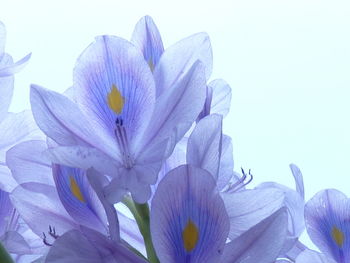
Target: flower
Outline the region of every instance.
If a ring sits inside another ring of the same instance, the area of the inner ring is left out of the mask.
[[[332,262],[332,260],[339,263],[344,263],[350,261],[350,254],[349,250],[350,242],[349,238],[350,234],[350,227],[349,216],[350,218],[349,200],[346,195],[339,191],[334,189],[327,189],[319,192],[305,204],[305,219],[307,231],[311,239],[324,255],[319,257],[327,257],[330,259],[325,262]],[[301,255],[298,262],[307,262],[302,260],[305,257]]]
[[[36,122],[46,135],[55,141],[59,146],[49,150],[53,162],[86,169],[93,167],[100,172],[109,176],[110,183],[105,189],[105,193],[111,202],[118,202],[122,196],[120,190],[130,191],[134,199],[140,203],[146,202],[151,194],[150,185],[156,182],[158,173],[163,162],[171,153],[175,145],[195,120],[202,109],[205,97],[205,85],[207,66],[199,62],[196,47],[204,53],[207,49],[206,35],[198,34],[176,44],[165,50],[155,67],[153,74],[140,51],[128,41],[112,36],[101,36],[85,50],[79,58],[74,70],[74,79],[75,103],[66,97],[33,85],[31,91],[31,103]],[[205,47],[199,46],[205,42]]]

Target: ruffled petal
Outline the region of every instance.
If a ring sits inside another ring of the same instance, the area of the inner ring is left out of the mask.
[[[186,38],[176,43],[165,50],[156,67],[155,66],[154,74],[156,82],[157,93],[157,97],[169,89],[173,89],[177,82],[183,78],[183,77],[198,60],[203,63],[205,72],[205,81],[210,77],[212,70],[212,51],[209,36],[205,33],[197,33]]]
[[[263,219],[269,216],[283,206],[284,196],[280,191],[273,189],[256,189],[254,190],[248,190],[227,194],[225,193],[221,194],[225,204],[227,212],[229,216],[230,220],[230,229],[229,238],[234,239],[258,223]]]
[[[276,212],[253,227],[243,234],[226,245],[224,252],[223,259],[220,263],[236,263],[240,262],[249,263],[272,263],[277,257],[279,252],[283,245],[286,236],[287,226],[287,214],[285,209],[281,209]]]
[[[158,29],[152,18],[149,16],[145,16],[139,20],[135,27],[134,31],[132,35],[131,42],[141,50],[145,59],[149,66],[152,71],[153,71],[159,60],[164,50],[162,39]]]
[[[125,143],[130,147],[130,152],[132,153],[145,129],[148,124],[152,114],[155,100],[155,86],[153,76],[141,52],[133,45],[124,39],[112,36],[100,36],[82,53],[78,60],[74,70],[74,87],[76,94],[76,99],[80,107],[94,126],[96,132],[102,133],[116,141],[116,122],[125,129],[126,135]],[[119,151],[122,151],[119,146]]]
[[[217,181],[218,177],[218,173],[221,154],[222,132],[222,115],[213,114],[206,117],[200,120],[197,124],[194,130],[190,136],[188,141],[187,152],[186,159],[187,157],[187,163],[200,168],[207,170],[213,177]]]
[[[150,224],[153,243],[160,262],[175,263],[180,263],[219,262],[227,236],[229,228],[229,220],[222,200],[215,188],[216,184],[212,176],[207,171],[188,165],[183,165],[169,172],[159,184],[152,202]]]
[[[305,204],[305,219],[307,231],[311,239],[325,255],[331,258],[338,262],[346,262],[350,260],[350,224],[349,220],[350,216],[350,200],[344,194],[337,190],[332,189],[328,189],[319,192]]]

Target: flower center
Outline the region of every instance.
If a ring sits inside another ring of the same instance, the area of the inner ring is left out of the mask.
[[[123,122],[122,118],[117,118],[115,124],[116,122],[115,134],[119,148],[121,151],[124,164],[127,169],[130,169],[133,165],[134,163],[132,157],[130,153],[128,140],[126,130],[124,126],[123,127]]]

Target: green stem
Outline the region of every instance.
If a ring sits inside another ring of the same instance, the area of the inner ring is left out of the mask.
[[[133,215],[138,225],[140,231],[143,237],[146,249],[147,255],[147,257],[150,263],[159,263],[159,259],[158,259],[153,246],[152,239],[151,241],[150,225],[149,208],[147,203],[143,204],[139,204],[135,202],[130,198],[124,198],[123,202],[129,209]]]
[[[0,242],[0,262],[3,263],[13,263],[13,261],[11,257],[2,245]]]

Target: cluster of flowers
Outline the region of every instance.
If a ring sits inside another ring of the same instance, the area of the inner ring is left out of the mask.
[[[160,34],[152,19],[146,15],[137,24],[130,41],[114,36],[100,36],[82,52],[75,65],[73,85],[63,95],[35,85],[30,86],[31,111],[8,113],[14,85],[14,75],[28,62],[30,55],[15,63],[4,50],[5,34],[4,25],[0,25],[0,262],[23,262],[150,263],[207,263],[336,262],[341,263],[350,262],[350,210],[348,198],[337,190],[323,190],[305,204],[303,178],[297,166],[290,165],[296,184],[296,190],[273,182],[262,183],[253,189],[247,189],[252,177],[250,171],[234,172],[231,139],[222,133],[222,122],[230,107],[231,90],[227,83],[219,79],[208,82],[212,69],[212,53],[209,37],[203,32],[185,38],[164,50]],[[306,225],[311,240],[319,247],[321,252],[311,251],[298,240]]]

